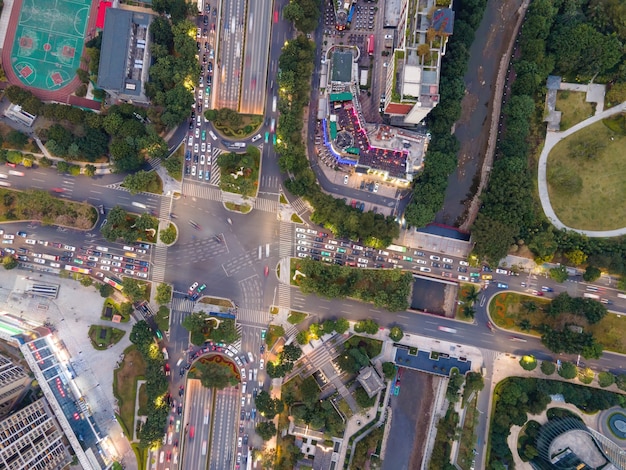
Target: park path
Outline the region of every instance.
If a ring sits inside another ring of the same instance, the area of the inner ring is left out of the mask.
[[[28,90],[41,100],[58,102],[67,104],[70,96],[81,84],[79,77],[75,75],[71,82],[63,87],[56,90],[45,90],[27,86],[17,76],[12,65],[12,51],[15,39],[16,40],[15,36],[19,21],[20,13],[22,8],[23,0],[14,0],[10,18],[7,29],[5,42],[2,51],[2,62],[7,80],[11,85],[15,85]],[[83,40],[88,40],[92,38],[95,33],[95,25],[97,18],[98,1],[93,1],[91,5],[86,31],[86,36]],[[87,70],[87,62],[81,59],[80,68]],[[86,48],[83,46],[83,58],[86,58]]]
[[[626,111],[626,102],[602,112],[598,113],[591,117],[562,132],[548,132],[545,141],[544,146],[540,155],[538,166],[538,185],[539,195],[542,207],[545,214],[552,224],[559,229],[571,231],[591,237],[597,238],[614,237],[626,234],[626,227],[614,230],[598,231],[582,230],[569,227],[560,221],[555,212],[551,204],[548,190],[547,175],[547,163],[549,154],[553,147],[563,139],[588,126],[616,114]]]

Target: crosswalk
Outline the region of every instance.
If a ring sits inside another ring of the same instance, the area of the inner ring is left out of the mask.
[[[278,304],[277,306],[286,308],[290,308],[291,304],[291,287],[283,283],[279,283],[278,288]]]
[[[262,191],[268,191],[272,190],[277,192],[280,187],[282,178],[279,176],[269,175],[271,176],[261,176],[260,187]]]
[[[280,222],[279,241],[279,257],[281,258],[288,257],[292,256],[293,244],[294,246],[293,237],[293,231],[292,224],[284,222]]]
[[[195,303],[189,299],[180,295],[174,295],[171,303],[172,311],[182,312],[186,313],[190,313],[194,310]]]
[[[212,186],[204,184],[199,184],[185,180],[183,184],[182,190],[184,195],[187,196],[210,200],[215,201],[222,201],[221,191],[218,189]]]
[[[152,170],[158,167],[161,163],[161,159],[157,157],[151,157],[147,162],[149,169],[148,171]]]
[[[278,199],[268,199],[260,197],[255,200],[255,209],[261,210],[265,212],[274,213],[278,211]]]
[[[210,179],[209,183],[210,185],[219,186],[221,179],[221,173],[220,169],[216,164],[212,167]]]
[[[161,202],[159,210],[159,218],[168,220],[170,216],[171,201],[171,197],[165,197],[161,199]]]
[[[156,245],[153,250],[152,267],[152,281],[160,283],[164,282],[165,276],[165,270],[167,259],[167,254],[168,248],[165,246]]]
[[[240,322],[236,322],[236,330],[238,335],[238,339],[233,343],[231,344],[233,345],[235,349],[240,350],[242,349],[242,336],[243,326]]]
[[[306,213],[309,209],[304,200],[300,197],[291,202],[291,204],[293,208],[298,214],[299,215]]]
[[[254,309],[239,308],[237,311],[237,322],[238,324],[242,323],[247,324],[266,325],[268,324],[272,316],[269,311]]]

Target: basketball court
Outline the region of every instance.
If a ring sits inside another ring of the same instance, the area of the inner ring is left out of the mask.
[[[12,48],[11,53],[11,65],[16,76],[25,85],[47,91],[57,90],[68,84],[74,79],[80,63],[92,0],[23,0]]]

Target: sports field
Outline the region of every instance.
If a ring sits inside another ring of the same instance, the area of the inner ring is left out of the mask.
[[[79,67],[92,0],[23,0],[11,53],[11,63],[14,71],[21,82],[28,86],[46,90],[56,90],[68,84],[75,76],[76,71]]]

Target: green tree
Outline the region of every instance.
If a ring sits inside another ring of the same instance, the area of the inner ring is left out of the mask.
[[[6,270],[10,270],[16,268],[18,265],[18,261],[14,258],[11,256],[7,255],[3,257],[3,265]]]
[[[147,172],[142,170],[132,174],[127,175],[124,179],[123,185],[129,190],[132,195],[139,193],[137,192],[147,191],[154,179],[154,174],[151,172]]]
[[[145,298],[145,285],[140,284],[138,280],[128,277],[124,277],[122,281],[123,291],[124,295],[128,298],[133,302],[137,302]]]
[[[167,229],[161,230],[159,235],[162,242],[166,244],[171,244],[176,240],[177,232],[176,227],[172,224],[170,223],[168,227],[166,228]]]
[[[556,367],[554,363],[550,361],[545,360],[541,362],[541,366],[540,367],[542,372],[546,375],[552,375],[556,369]]]
[[[172,289],[171,285],[164,283],[160,283],[157,287],[155,301],[160,305],[164,305],[170,302],[172,294]]]
[[[384,362],[382,365],[383,373],[386,379],[390,380],[394,378],[397,370],[395,364],[391,362]]]
[[[201,384],[206,388],[214,388],[221,389],[235,385],[239,382],[232,368],[228,364],[213,362],[215,361],[204,361],[200,360],[194,364],[197,376],[199,374]]]
[[[273,419],[275,415],[281,413],[284,408],[283,402],[279,399],[272,399],[270,395],[266,391],[262,390],[255,399],[256,408],[262,415],[269,419]]]
[[[302,354],[302,350],[296,345],[292,343],[292,344],[285,345],[281,354],[281,360],[287,362],[296,362],[300,358]]]
[[[558,372],[558,374],[562,377],[566,379],[574,379],[577,375],[577,367],[573,364],[569,362],[563,362]]]
[[[601,270],[594,266],[589,265],[586,269],[583,275],[583,278],[585,282],[592,282],[598,279],[601,275]]]
[[[239,334],[236,329],[235,321],[230,319],[226,319],[221,321],[219,326],[211,332],[211,338],[216,342],[233,343],[239,338]]]
[[[190,339],[191,343],[197,346],[203,344],[206,338],[206,334],[209,330],[208,322],[210,317],[203,311],[193,313],[185,317],[182,322],[182,326],[190,332]]]
[[[349,321],[343,318],[340,318],[336,321],[335,326],[335,331],[339,334],[344,334],[349,328]]]
[[[587,254],[579,249],[575,249],[565,253],[565,257],[575,266],[579,266],[585,263],[587,259]]]
[[[605,371],[601,371],[598,375],[598,382],[600,386],[600,387],[605,388],[610,386],[614,384],[616,379],[614,375],[610,372]]]
[[[389,334],[390,339],[394,341],[399,341],[403,338],[404,334],[401,328],[396,326],[391,328]]]
[[[354,331],[358,333],[366,333],[372,335],[376,334],[378,332],[379,326],[376,322],[370,319],[366,319],[358,322],[355,324]]]
[[[273,421],[265,421],[257,424],[255,428],[256,433],[265,441],[269,440],[276,435],[277,431]]]
[[[94,177],[96,173],[97,168],[94,165],[88,164],[84,167],[84,174],[89,177]]]
[[[154,342],[154,334],[152,330],[148,324],[145,320],[141,320],[133,325],[129,338],[132,343],[136,345],[141,352],[147,351],[148,346]]]
[[[27,135],[19,131],[11,130],[4,139],[7,144],[12,148],[18,149],[22,149],[28,143],[29,139]]]
[[[105,298],[110,297],[113,293],[114,292],[113,287],[108,284],[105,283],[100,285],[98,289],[100,293],[101,297]]]
[[[565,266],[558,266],[560,267],[551,268],[549,271],[550,277],[554,280],[561,283],[565,282],[568,278],[569,277]]]

